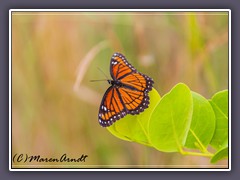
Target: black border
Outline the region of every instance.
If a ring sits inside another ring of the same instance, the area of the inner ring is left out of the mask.
[[[45,169],[46,171],[49,170],[57,171],[61,169],[63,169],[71,171],[75,169],[78,169],[79,171],[83,171],[91,169],[91,170],[98,169],[104,171],[108,171],[109,169],[113,169],[117,170],[122,171],[125,169],[132,169],[132,171],[136,171],[140,169],[144,169],[146,171],[154,171],[158,169],[159,169],[159,171],[163,170],[163,171],[167,169],[171,171],[178,170],[183,170],[187,171],[192,169],[197,170],[204,171],[215,171],[219,169],[220,170],[224,171],[229,170],[230,166],[230,159],[228,159],[228,168],[180,168],[153,168],[149,167],[143,168],[131,168],[133,167],[125,168],[113,168],[115,167],[104,168],[98,167],[100,168],[78,168],[80,167],[72,168],[46,168],[42,167],[34,168],[13,168],[12,160],[11,163],[11,169],[14,170],[32,170]],[[12,13],[15,12],[20,12],[18,13],[25,12],[72,12],[74,11],[62,11],[61,10],[57,11],[48,11],[48,9],[46,9],[47,11],[42,10],[40,11],[18,11],[18,9],[14,10],[11,10],[11,15],[9,9],[9,19],[10,21],[10,18],[12,23]],[[230,14],[228,10],[224,11],[220,9],[219,11],[208,11],[208,9],[206,9],[207,11],[205,12],[227,12],[228,14],[228,20],[232,19],[231,18],[231,12]],[[187,11],[168,11],[173,13],[178,12],[195,12],[200,13],[205,11],[203,10],[204,11],[185,10]],[[231,39],[230,36],[230,30],[229,32],[230,27],[230,23],[228,23],[228,33],[229,31],[228,38],[228,48],[230,44],[229,39]],[[166,11],[161,11],[155,10],[157,11],[150,11],[153,12],[168,12]],[[94,12],[98,13],[97,11],[91,10],[85,12]],[[229,74],[229,58],[228,60],[228,76]],[[12,155],[12,145],[11,148],[11,159],[13,158]],[[139,11],[135,11],[132,13],[137,12],[144,12],[140,10]],[[114,11],[107,11],[110,12],[119,12],[116,10],[117,11],[112,10]],[[228,90],[229,88],[229,84],[230,82],[228,80]],[[12,118],[11,120],[11,130],[12,128]],[[11,145],[12,143],[12,133],[11,135]],[[131,11],[127,11],[127,10],[123,12],[133,12]],[[228,102],[228,111],[229,109],[229,100]],[[85,13],[82,11],[75,11],[76,12],[81,12]],[[230,131],[228,127],[228,135]],[[228,150],[228,158],[230,153]],[[9,28],[9,31],[13,32],[12,31],[12,28],[11,30]],[[11,32],[11,41],[12,39],[12,34]],[[11,55],[12,53],[12,47],[10,51],[11,51]],[[228,52],[228,59],[229,57],[229,50]],[[12,92],[12,85],[11,87],[11,94]],[[12,105],[11,107],[11,114],[12,112]],[[228,148],[229,146],[229,139],[228,141]],[[11,63],[12,61],[12,56],[11,57]],[[98,11],[101,12],[105,12],[103,11]],[[11,29],[12,27],[12,25],[11,23]],[[12,67],[11,65],[11,69],[12,71]],[[11,81],[12,83],[12,78]]]
[[[48,178],[61,180],[66,178],[77,179],[82,178],[115,179],[115,180],[127,178],[136,179],[145,179],[151,177],[151,179],[168,178],[174,178],[178,179],[181,175],[185,179],[190,179],[201,180],[205,178],[220,180],[231,179],[238,179],[240,174],[238,170],[240,169],[239,159],[240,145],[238,138],[240,135],[239,126],[240,128],[240,122],[237,117],[240,117],[239,104],[240,98],[239,91],[240,83],[236,77],[240,77],[240,73],[239,69],[240,65],[239,56],[240,58],[240,52],[237,47],[240,47],[239,35],[240,29],[240,23],[237,17],[240,17],[240,5],[238,1],[221,0],[204,0],[200,1],[184,0],[181,1],[177,0],[162,1],[150,0],[134,0],[126,2],[118,1],[102,0],[101,2],[97,0],[79,1],[70,0],[66,1],[62,0],[42,0],[37,2],[29,0],[13,1],[15,0],[1,0],[0,3],[0,60],[0,121],[0,140],[1,144],[0,157],[0,177],[7,180],[8,178],[21,180],[30,179],[37,179]],[[8,85],[8,18],[8,9],[20,8],[24,9],[29,8],[90,8],[154,8],[158,9],[187,8],[208,8],[231,9],[232,15],[232,20],[231,34],[232,38],[231,47],[231,80],[232,78],[231,86],[232,90],[231,95],[232,99],[231,103],[232,115],[231,113],[232,125],[232,157],[231,164],[232,162],[231,172],[212,172],[208,173],[198,172],[131,172],[79,172],[73,173],[67,172],[59,174],[61,172],[9,172],[8,167],[9,167],[8,134],[9,125],[8,120],[8,96],[9,92]]]

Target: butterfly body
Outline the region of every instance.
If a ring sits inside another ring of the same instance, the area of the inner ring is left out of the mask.
[[[108,80],[108,83],[114,87],[115,88],[121,88],[122,87],[127,88],[132,90],[136,90],[137,92],[137,89],[131,86],[126,85],[120,81],[118,80]]]
[[[119,53],[115,53],[111,58],[110,69],[112,80],[108,80],[108,82],[111,86],[107,90],[104,95],[100,106],[99,113],[98,118],[99,116],[99,122],[101,126],[106,127],[112,125],[115,121],[120,119],[129,114],[135,115],[140,113],[144,111],[148,107],[149,103],[149,99],[148,92],[151,91],[154,82],[151,78],[137,71],[126,59],[123,55]]]
[[[123,82],[122,84],[121,81],[115,80],[108,80],[108,83],[113,86],[117,88],[120,87],[124,86]]]

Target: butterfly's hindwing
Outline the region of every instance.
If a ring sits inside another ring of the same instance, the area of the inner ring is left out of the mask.
[[[138,91],[126,88],[119,88],[119,91],[121,95],[123,102],[128,112],[128,113],[133,115],[138,114],[142,112],[148,107],[149,103],[149,97],[147,93],[140,91]]]
[[[104,127],[112,125],[115,121],[127,115],[127,113],[123,104],[120,96],[118,91],[117,91],[115,87],[111,86],[112,87],[109,87],[107,91],[106,91],[101,103],[99,110],[99,121],[100,125]]]

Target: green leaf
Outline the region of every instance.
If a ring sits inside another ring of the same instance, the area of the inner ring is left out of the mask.
[[[224,115],[228,117],[228,90],[222,90],[224,91],[220,91],[217,93],[212,97],[212,101],[219,107]]]
[[[127,137],[123,135],[117,131],[116,130],[114,125],[113,125],[109,127],[107,127],[107,130],[112,134],[120,139],[128,141],[130,141],[132,140]]]
[[[186,142],[185,147],[189,148],[198,149],[200,149],[203,145],[205,150],[208,144],[209,144],[213,136],[215,128],[215,115],[211,105],[208,101],[208,100],[199,94],[198,93],[192,92],[193,102],[193,112],[191,124],[190,129]]]
[[[214,154],[214,155],[211,159],[211,163],[215,163],[223,159],[228,158],[228,147],[224,147],[222,148]]]
[[[149,136],[151,144],[157,149],[161,151],[168,152],[175,152],[180,150],[185,143],[190,126],[193,108],[192,96],[189,88],[185,84],[179,83],[168,93],[162,98],[152,114],[149,123]]]
[[[216,119],[216,125],[214,134],[212,139],[210,143],[214,148],[218,150],[224,147],[228,144],[228,90],[224,90],[215,94],[209,102],[210,102],[214,111]]]
[[[160,100],[160,96],[157,91],[153,88],[149,93],[150,101],[149,107],[142,112],[138,115],[128,115],[114,123],[112,126],[106,128],[110,131],[108,132],[112,133],[115,136],[121,139],[129,141],[133,141],[146,145],[150,146],[147,135],[148,134],[147,129],[148,131],[148,123],[152,112],[159,101]]]

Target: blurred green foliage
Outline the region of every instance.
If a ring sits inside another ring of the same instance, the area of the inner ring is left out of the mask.
[[[27,153],[31,155],[40,155],[44,157],[58,157],[65,153],[69,156],[75,158],[84,153],[89,156],[85,163],[62,163],[60,167],[98,167],[147,167],[160,167],[164,168],[175,167],[226,167],[228,162],[222,161],[215,165],[210,165],[209,159],[201,157],[185,157],[176,153],[162,153],[150,148],[116,138],[98,124],[97,114],[101,98],[109,85],[105,82],[90,83],[90,79],[103,79],[104,75],[98,70],[99,66],[110,78],[109,69],[109,64],[112,54],[117,51],[123,53],[127,58],[139,71],[152,77],[155,81],[154,88],[158,90],[161,96],[168,92],[177,82],[182,82],[188,85],[192,90],[201,94],[209,99],[215,92],[228,88],[228,14],[223,12],[185,12],[98,12],[54,12],[13,12],[12,17],[12,153]],[[80,97],[73,89],[77,77],[79,64],[83,65],[84,58],[94,46],[103,41],[107,43],[106,47],[101,49],[93,58],[88,66],[81,82],[87,89]],[[47,163],[51,167],[55,167],[56,163]],[[44,164],[34,163],[34,168]],[[88,88],[95,94],[94,99]],[[19,163],[25,168],[28,164]]]

